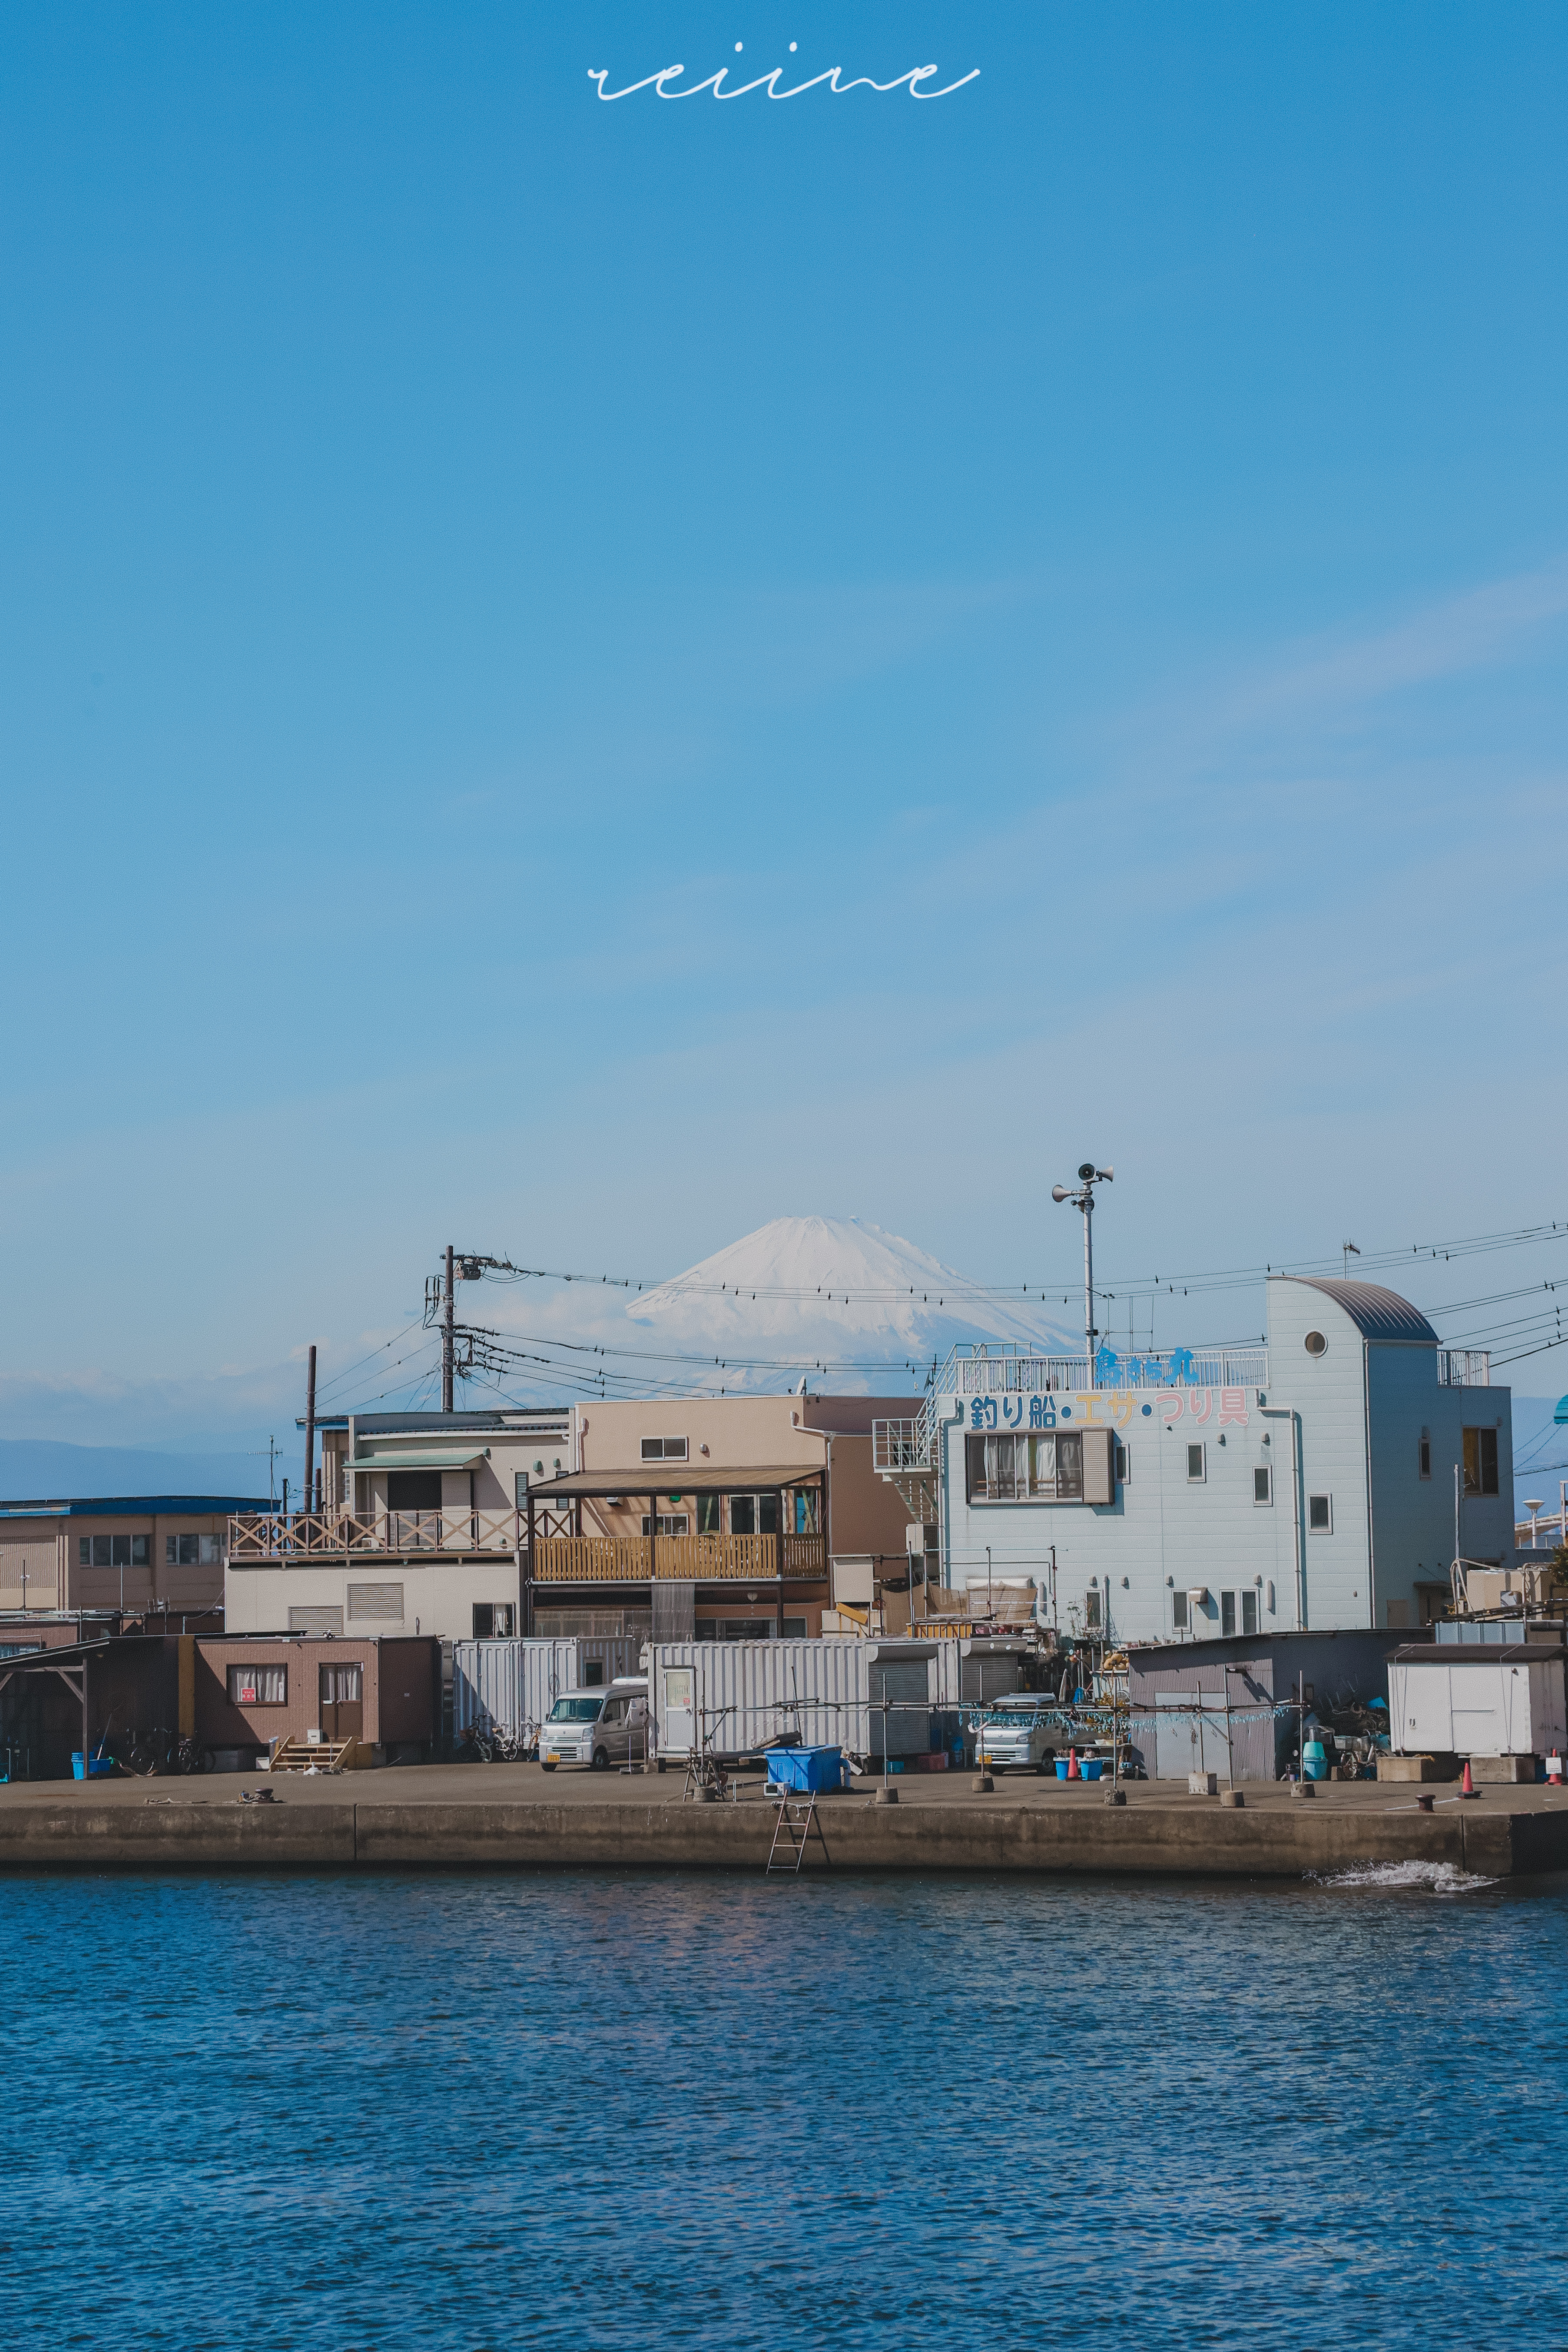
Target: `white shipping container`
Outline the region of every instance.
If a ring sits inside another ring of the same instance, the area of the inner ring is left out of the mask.
[[[639,1674],[643,1643],[640,1636],[607,1637],[583,1636],[558,1639],[460,1641],[453,1644],[453,1728],[459,1740],[476,1726],[542,1724],[555,1699],[566,1691],[605,1685],[618,1675]]]
[[[780,1740],[805,1746],[837,1746],[853,1757],[881,1754],[882,1717],[878,1705],[885,1690],[895,1709],[888,1717],[888,1751],[893,1755],[921,1753],[930,1748],[930,1711],[957,1704],[958,1643],[864,1640],[857,1636],[814,1639],[651,1644],[648,1654],[656,1754],[682,1761],[700,1746],[720,1758],[752,1755]]]
[[[1451,1649],[1442,1658],[1397,1654],[1389,1665],[1391,1744],[1395,1753],[1451,1753],[1468,1757],[1543,1756],[1568,1744],[1563,1654],[1559,1649],[1532,1644],[1500,1649],[1495,1657],[1457,1656]]]

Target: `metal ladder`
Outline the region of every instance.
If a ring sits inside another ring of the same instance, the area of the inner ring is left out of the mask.
[[[814,1832],[821,1847],[824,1863],[831,1863],[822,1828],[816,1812],[816,1791],[811,1791],[803,1799],[785,1796],[777,1800],[777,1817],[767,1864],[767,1874],[799,1874],[808,1840]]]

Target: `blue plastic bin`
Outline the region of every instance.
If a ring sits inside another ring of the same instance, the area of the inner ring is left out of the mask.
[[[1097,1781],[1101,1778],[1103,1770],[1103,1760],[1100,1759],[1081,1759],[1080,1763],[1080,1770],[1085,1780]]]
[[[109,1777],[114,1769],[114,1759],[106,1755],[87,1756],[80,1752],[72,1752],[72,1778],[79,1780],[92,1777]]]
[[[765,1751],[768,1778],[771,1784],[801,1792],[822,1792],[840,1789],[844,1780],[841,1748],[837,1746],[826,1747],[774,1748]]]

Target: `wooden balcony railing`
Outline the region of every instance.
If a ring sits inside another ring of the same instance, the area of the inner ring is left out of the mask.
[[[526,1521],[516,1512],[457,1511],[238,1514],[229,1520],[228,1557],[232,1565],[303,1565],[375,1554],[512,1555],[526,1544]],[[771,1535],[702,1535],[658,1538],[655,1562],[647,1538],[544,1536],[536,1532],[533,1574],[537,1582],[615,1584],[658,1580],[770,1583],[779,1578],[778,1538]],[[827,1576],[826,1549],[820,1535],[786,1535],[783,1539],[785,1580],[817,1580]]]
[[[779,1576],[778,1538],[770,1535],[702,1535],[657,1538],[621,1537],[559,1537],[536,1539],[532,1574],[537,1583],[616,1583],[668,1580],[775,1583]],[[821,1536],[784,1536],[783,1572],[786,1581],[824,1579],[827,1573],[826,1548]]]
[[[231,1563],[296,1563],[375,1553],[513,1554],[523,1538],[518,1512],[462,1510],[238,1514],[229,1519],[228,1554]]]

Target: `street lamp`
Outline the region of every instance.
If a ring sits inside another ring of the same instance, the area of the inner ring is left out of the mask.
[[[1538,1546],[1538,1515],[1545,1507],[1543,1498],[1525,1499],[1524,1507],[1531,1515],[1531,1545],[1532,1549]]]
[[[1085,1297],[1085,1329],[1087,1358],[1087,1387],[1092,1391],[1096,1386],[1096,1342],[1098,1334],[1094,1320],[1092,1267],[1092,1217],[1094,1207],[1094,1186],[1098,1181],[1113,1181],[1113,1169],[1099,1169],[1091,1162],[1084,1162],[1079,1167],[1077,1190],[1058,1183],[1053,1187],[1051,1198],[1058,1203],[1069,1201],[1080,1209],[1084,1217]]]

